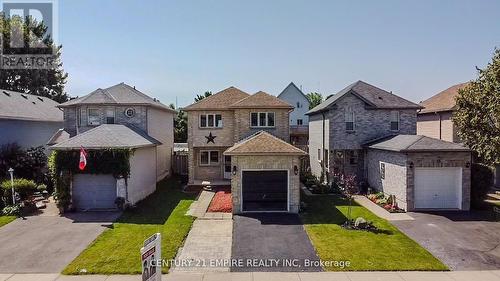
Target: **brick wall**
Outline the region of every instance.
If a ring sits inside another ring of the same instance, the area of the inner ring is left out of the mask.
[[[266,131],[275,136],[289,142],[290,138],[289,111],[289,109],[236,109],[234,112],[235,124],[234,137],[234,141],[236,142],[253,134],[257,132],[262,130]],[[250,112],[275,112],[275,127],[271,128],[252,128],[250,125]]]
[[[241,197],[240,199],[241,191],[241,171],[245,169],[285,169],[289,171],[289,192],[290,190],[289,199],[289,211],[296,214],[299,210],[300,202],[300,182],[299,175],[295,175],[293,169],[296,164],[300,170],[300,165],[299,156],[232,156],[232,165],[236,165],[238,169],[238,173],[232,176],[231,183],[231,189],[233,201],[233,213],[241,213]],[[268,160],[272,157],[272,161]]]

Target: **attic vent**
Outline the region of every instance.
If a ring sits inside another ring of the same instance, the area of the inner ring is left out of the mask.
[[[4,94],[10,97],[11,96],[10,93],[6,92],[8,91],[3,91]]]
[[[22,97],[26,99],[28,99],[28,96],[24,94],[21,94]]]
[[[383,98],[379,96],[378,99],[382,100]]]
[[[43,102],[44,101],[41,97],[37,97],[38,99],[39,100]]]
[[[32,102],[33,104],[37,104],[33,101]]]

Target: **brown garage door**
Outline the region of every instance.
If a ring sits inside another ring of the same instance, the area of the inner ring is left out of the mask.
[[[264,170],[262,171],[243,171],[242,176],[242,183],[243,211],[287,211],[288,195],[288,188],[287,171]]]

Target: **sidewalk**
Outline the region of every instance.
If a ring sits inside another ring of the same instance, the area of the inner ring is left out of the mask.
[[[406,213],[391,213],[383,209],[383,208],[369,200],[367,197],[360,195],[355,195],[354,200],[360,205],[364,207],[379,217],[385,219],[389,221],[414,220],[415,219]]]
[[[229,281],[233,280],[244,281],[329,281],[423,281],[468,281],[472,280],[489,281],[500,281],[500,270],[493,271],[464,271],[442,272],[326,272],[304,273],[287,273],[265,272],[232,273],[226,272],[214,273],[174,273],[161,276],[163,281],[217,281],[224,280]],[[17,274],[13,275],[5,274],[0,274],[0,281],[108,281],[137,281],[142,280],[140,275],[112,275],[64,276],[57,274]]]

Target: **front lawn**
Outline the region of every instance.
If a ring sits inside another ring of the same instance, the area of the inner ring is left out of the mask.
[[[0,216],[0,227],[1,227],[11,222],[16,219],[16,216]]]
[[[350,261],[350,267],[341,268],[332,266],[324,269],[329,271],[346,270],[449,270],[445,265],[426,250],[408,237],[387,221],[376,216],[365,208],[354,203],[352,209],[352,218],[361,217],[373,222],[380,229],[379,233],[355,230],[346,230],[340,226],[345,222],[349,202],[339,197],[331,196],[304,196],[307,207],[306,212],[301,215],[306,230],[321,260],[326,261]]]
[[[157,232],[162,233],[162,259],[173,259],[188,233],[195,218],[185,215],[195,196],[182,193],[180,183],[173,179],[158,182],[157,191],[138,204],[136,210],[126,211],[111,228],[103,233],[85,250],[63,270],[63,274],[141,274],[140,250],[145,239]],[[168,271],[168,267],[163,267],[164,274]]]

